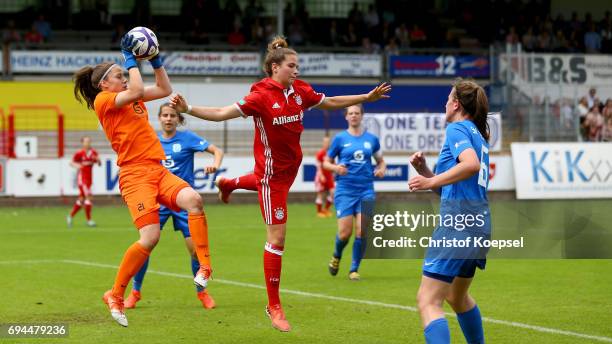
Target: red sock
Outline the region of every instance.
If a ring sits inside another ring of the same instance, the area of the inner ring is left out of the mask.
[[[87,200],[84,202],[86,218],[88,221],[91,220],[91,216],[92,204],[89,200]]]
[[[267,303],[271,306],[278,304],[280,304],[280,299],[279,292],[283,251],[284,247],[273,245],[269,243],[266,243],[263,257],[264,263],[264,272],[269,303]]]
[[[257,176],[254,174],[249,174],[235,178],[228,181],[227,188],[231,191],[238,189],[242,189],[254,191],[257,191]]]
[[[317,212],[320,213],[322,210],[322,204],[320,203],[316,203]]]
[[[112,291],[112,295],[118,297],[123,297],[127,286],[132,277],[137,273],[150,255],[150,251],[146,249],[137,242],[134,242],[126,251],[118,270]]]
[[[325,210],[329,210],[332,204],[332,202],[329,198],[328,200],[327,198],[325,206]]]
[[[74,217],[76,213],[80,210],[82,205],[80,200],[77,200],[75,203],[73,208],[70,214],[70,217]]]

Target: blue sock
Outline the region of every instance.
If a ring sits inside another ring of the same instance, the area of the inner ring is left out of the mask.
[[[342,256],[342,252],[348,242],[348,240],[343,241],[338,237],[340,236],[336,235],[335,242],[335,252],[334,250],[333,256],[337,258],[341,258]]]
[[[363,254],[362,241],[363,240],[359,237],[355,237],[353,244],[352,261],[351,265],[350,272],[354,272],[358,271]]]
[[[148,267],[149,262],[149,258],[147,258],[147,259],[144,263],[141,268],[138,272],[134,277],[133,280],[133,287],[132,285],[133,290],[140,291],[142,286],[143,281]]]
[[[440,318],[432,321],[424,330],[425,339],[427,344],[450,344],[450,333],[449,329],[448,322],[445,318]]]
[[[462,313],[457,313],[457,318],[465,338],[468,344],[483,344],[485,343],[481,316],[480,311],[477,305],[469,311]]]
[[[191,267],[193,275],[195,276],[198,271],[200,267],[199,261],[196,259],[192,257],[191,258]],[[204,289],[198,286],[196,286],[197,293],[198,292],[200,292],[204,290]]]

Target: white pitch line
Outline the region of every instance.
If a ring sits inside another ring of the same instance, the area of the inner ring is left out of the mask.
[[[496,324],[525,329],[546,333],[586,339],[604,342],[612,343],[612,338],[608,337],[591,335],[575,332],[533,325],[522,323],[495,319],[487,317],[482,317],[483,321]],[[415,307],[374,301],[333,296],[324,294],[313,293],[286,289],[281,289],[281,292],[291,294],[337,301],[383,307],[384,308],[399,309],[414,312],[419,310]],[[18,261],[0,261],[0,264],[34,263],[42,263],[57,262],[87,266],[113,269],[117,269],[116,265],[103,264],[99,263],[76,260],[30,260]],[[214,279],[213,282],[224,284],[257,289],[265,289],[265,287],[260,285],[221,279]],[[193,276],[182,274],[151,270],[147,273],[153,273],[158,275],[188,279],[192,279]],[[445,313],[452,318],[457,316],[453,313]]]

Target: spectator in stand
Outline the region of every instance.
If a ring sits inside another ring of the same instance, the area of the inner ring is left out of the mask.
[[[300,19],[296,15],[292,21],[288,28],[288,34],[287,38],[292,46],[302,46],[305,42],[305,37],[304,28]]]
[[[594,22],[589,25],[589,31],[585,33],[584,38],[584,44],[586,53],[598,53],[601,51],[601,47],[602,39],[600,35],[596,30]]]
[[[355,1],[352,8],[351,9],[348,14],[348,21],[353,24],[359,26],[363,23],[363,13],[359,10],[358,3],[359,2]]]
[[[34,24],[32,24],[30,31],[27,32],[24,37],[24,41],[27,43],[36,43],[36,44],[44,42],[44,38],[40,32],[39,32]]]
[[[250,44],[255,46],[259,46],[263,49],[265,46],[266,41],[265,38],[265,33],[264,28],[261,24],[261,19],[257,18],[251,27],[250,38]]]
[[[602,28],[612,24],[612,20],[611,13],[608,9],[605,13],[604,18],[600,21],[599,26]]]
[[[573,32],[578,32],[582,31],[582,24],[578,18],[578,15],[576,11],[575,10],[572,14],[570,21],[570,30],[575,31]]]
[[[347,31],[343,37],[343,44],[344,46],[353,47],[359,46],[360,41],[354,25],[354,24],[349,22],[347,27]]]
[[[565,33],[565,32],[569,30],[569,25],[566,21],[563,15],[564,14],[558,14],[553,24],[554,32],[556,32],[559,30],[560,30]]]
[[[226,30],[232,30],[237,18],[239,21],[242,13],[241,9],[236,0],[228,0],[225,5],[223,12],[224,14],[224,18],[223,22],[226,26]]]
[[[537,41],[538,39],[537,51],[546,52],[551,50],[552,46],[552,40],[550,35],[548,31],[547,30],[543,30],[538,36]]]
[[[50,23],[46,20],[44,15],[40,14],[36,20],[34,21],[32,25],[36,28],[36,31],[42,35],[44,41],[49,41],[51,38],[52,32]]]
[[[209,38],[207,33],[204,29],[199,18],[194,18],[193,21],[192,28],[186,37],[186,42],[190,44],[210,44]]]
[[[581,46],[578,39],[578,32],[574,31],[573,30],[570,34],[568,41],[568,51],[571,52],[580,52],[581,50]]]
[[[395,22],[395,12],[393,8],[385,8],[382,13],[382,19],[384,24],[384,22],[388,23],[389,26]]]
[[[612,23],[607,23],[602,26],[601,33],[601,52],[607,54],[611,54],[612,52]]]
[[[246,40],[244,35],[241,30],[241,26],[239,22],[234,22],[233,29],[233,30],[228,36],[228,43],[231,45],[235,46],[239,46],[245,44]]]
[[[384,20],[379,32],[379,38],[376,40],[382,42],[387,42],[390,38],[394,37],[394,31],[393,31],[391,26],[391,22]]]
[[[379,25],[380,21],[379,15],[377,10],[373,3],[368,6],[368,11],[365,15],[364,17],[364,21],[369,31],[375,28]]]
[[[589,109],[595,105],[596,100],[598,100],[597,95],[596,96],[597,91],[596,88],[592,87],[591,87],[587,96],[587,101],[588,107]]]
[[[607,119],[612,117],[612,98],[608,98],[606,101],[605,105],[602,110],[602,115]]]
[[[568,52],[568,42],[562,30],[558,29],[555,36],[552,41],[552,45],[551,47],[553,52]]]
[[[567,99],[560,99],[561,106],[560,109],[560,117],[563,124],[566,129],[570,129],[574,126],[574,122],[575,120],[573,116],[573,113],[571,105],[571,100]]]
[[[112,17],[110,13],[109,12],[109,0],[96,0],[95,3],[95,8],[99,15],[99,21],[102,26],[105,27],[110,25],[112,21]]]
[[[125,27],[123,23],[117,23],[115,26],[114,30],[111,37],[111,42],[114,43],[118,43],[126,32]]]
[[[584,126],[586,130],[587,136],[587,141],[592,142],[596,142],[601,141],[602,131],[604,123],[604,118],[601,113],[598,102],[590,110],[586,117],[584,122]]]
[[[612,142],[612,117],[607,117],[609,118],[605,119],[605,126],[603,127],[602,134],[602,141],[607,142]]]
[[[7,22],[7,26],[4,28],[2,36],[2,42],[6,44],[19,42],[21,39],[21,37],[19,33],[15,27],[15,23],[14,20],[8,20]]]
[[[264,6],[260,3],[256,3],[255,0],[250,0],[244,10],[243,23],[245,26],[250,27],[254,23],[256,19],[261,17],[265,11]]]
[[[384,49],[385,53],[389,56],[395,55],[399,55],[399,48],[396,42],[396,39],[394,38],[390,38],[387,44]]]
[[[342,38],[338,30],[337,23],[336,19],[332,19],[330,23],[328,40],[327,40],[326,44],[335,47],[341,45],[342,39]]]
[[[424,47],[426,44],[427,37],[425,32],[420,28],[418,24],[414,23],[413,26],[412,30],[410,30],[410,36],[409,34],[411,45],[415,47]]]
[[[509,28],[509,31],[505,38],[505,42],[508,44],[513,45],[515,45],[519,43],[519,37],[516,31],[516,27],[514,25]]]
[[[364,54],[376,54],[380,53],[380,47],[377,43],[373,43],[370,38],[366,36],[362,38],[362,43],[361,47],[360,52]]]
[[[536,37],[533,32],[533,28],[531,25],[527,30],[527,31],[522,37],[522,44],[525,51],[534,51],[536,47],[537,41]]]
[[[580,98],[578,105],[576,107],[575,113],[579,118],[580,130],[581,138],[582,142],[587,140],[587,132],[585,124],[586,117],[589,111],[588,103],[587,98],[585,95],[584,97]]]
[[[407,28],[405,23],[401,23],[395,30],[395,37],[400,47],[405,48],[409,47],[410,45],[410,33],[408,29]]]

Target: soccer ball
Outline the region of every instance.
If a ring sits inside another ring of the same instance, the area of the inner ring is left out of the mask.
[[[157,37],[153,31],[145,27],[136,27],[132,29],[127,33],[133,35],[134,39],[136,42],[132,50],[135,57],[139,60],[148,60],[156,56],[159,52],[159,46],[158,42]]]

